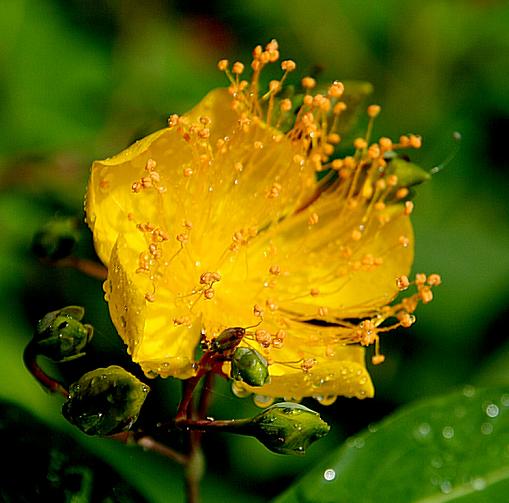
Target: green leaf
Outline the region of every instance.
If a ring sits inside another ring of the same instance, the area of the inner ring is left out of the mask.
[[[27,411],[11,404],[0,402],[0,440],[4,462],[0,474],[0,501],[8,503],[13,502],[45,501],[79,503],[143,503],[147,500],[104,463],[86,452],[69,437],[61,432],[46,427]]]
[[[506,501],[509,485],[509,388],[478,389],[467,385],[462,391],[425,400],[405,408],[361,434],[350,439],[328,459],[298,482],[277,499],[277,503],[304,502],[323,503],[341,502],[442,503],[451,501],[464,503]]]

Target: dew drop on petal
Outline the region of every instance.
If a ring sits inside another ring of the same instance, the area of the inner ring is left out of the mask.
[[[319,395],[314,397],[320,404],[326,406],[331,405],[336,401],[337,397],[337,395]]]
[[[323,476],[326,481],[333,481],[336,477],[336,473],[334,469],[330,468],[329,468],[324,471]]]
[[[242,386],[243,385],[236,381],[233,381],[231,387],[232,392],[236,397],[240,398],[244,398],[252,394],[251,391],[248,390]]]
[[[264,408],[268,407],[274,403],[274,398],[272,397],[267,396],[263,395],[254,395],[253,400],[254,404],[259,407]]]

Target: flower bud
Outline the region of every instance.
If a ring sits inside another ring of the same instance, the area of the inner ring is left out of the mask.
[[[55,261],[66,257],[70,255],[76,243],[79,239],[78,221],[74,218],[68,217],[57,217],[46,223],[34,236],[32,243],[32,250],[39,258],[52,260]]]
[[[411,187],[422,183],[429,180],[431,177],[430,173],[417,165],[406,160],[400,157],[393,157],[390,161],[387,168],[387,176],[396,175],[398,182],[398,187]]]
[[[134,376],[119,366],[111,366],[107,368],[100,368],[85,374],[76,382],[71,385],[68,399],[62,409],[64,417],[86,434],[106,436],[129,430],[137,419],[141,408],[150,389]]]
[[[245,347],[238,347],[234,352],[231,363],[231,378],[237,381],[242,381],[251,386],[262,386],[267,383],[270,379],[267,360],[257,351],[253,349]]]
[[[286,402],[281,402],[273,405],[251,420],[250,426],[252,429],[251,433],[271,451],[282,454],[292,454],[303,455],[310,444],[327,434],[330,429],[329,425],[320,418],[319,414],[299,404]]]
[[[90,341],[93,335],[93,326],[86,324],[82,324],[81,321],[84,315],[84,308],[79,306],[69,306],[58,310],[54,311],[47,314],[38,322],[32,343],[35,352],[57,362],[69,361],[84,355],[83,349]]]

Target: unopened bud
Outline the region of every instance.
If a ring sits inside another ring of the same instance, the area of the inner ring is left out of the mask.
[[[93,326],[86,324],[82,324],[81,321],[84,315],[84,308],[79,306],[70,306],[48,313],[38,322],[34,336],[31,343],[34,347],[36,353],[47,357],[56,362],[62,362],[72,360],[84,355],[83,349],[90,341],[93,335]]]
[[[32,250],[39,258],[53,260],[58,260],[66,257],[70,255],[76,243],[79,239],[78,221],[74,218],[65,218],[59,217],[51,220],[44,225],[34,236],[32,243]]]
[[[257,351],[253,349],[245,347],[238,347],[233,354],[231,365],[231,377],[237,381],[242,381],[251,386],[262,386],[267,383],[270,379],[267,360]]]
[[[137,419],[141,408],[150,389],[134,376],[119,366],[111,366],[107,368],[100,368],[85,374],[76,382],[71,385],[68,399],[62,409],[64,417],[86,434],[91,435],[107,436],[129,430]]]
[[[252,434],[271,451],[282,454],[293,454],[300,455],[304,454],[309,445],[327,434],[330,429],[329,425],[321,419],[319,414],[299,404],[286,402],[282,402],[273,405],[251,420]]]
[[[398,186],[403,187],[411,187],[422,183],[429,180],[431,177],[430,173],[417,165],[406,160],[400,157],[395,157],[390,160],[387,169],[387,174],[397,176],[398,182]]]

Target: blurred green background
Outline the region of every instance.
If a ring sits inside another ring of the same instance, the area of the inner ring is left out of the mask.
[[[42,266],[30,252],[32,235],[48,218],[57,215],[82,215],[83,198],[91,161],[115,154],[134,140],[164,125],[169,113],[185,112],[213,87],[225,85],[225,77],[216,70],[216,61],[223,57],[248,61],[253,46],[277,37],[283,58],[295,59],[303,74],[320,67],[320,80],[368,80],[375,86],[373,101],[384,105],[374,134],[397,138],[401,133],[416,132],[424,137],[424,146],[412,160],[429,169],[443,161],[454,148],[452,133],[459,130],[463,138],[460,150],[447,167],[419,190],[415,210],[416,252],[415,271],[439,272],[444,280],[432,304],[419,308],[417,324],[410,330],[388,335],[382,342],[387,361],[372,372],[377,392],[375,399],[363,401],[340,399],[328,408],[308,403],[334,425],[331,434],[313,447],[305,458],[288,458],[269,453],[254,440],[221,436],[204,440],[210,467],[204,485],[204,501],[264,501],[274,496],[346,438],[412,400],[440,393],[467,384],[509,384],[509,343],[506,326],[509,288],[509,158],[505,144],[509,131],[509,7],[506,1],[486,0],[416,1],[349,0],[210,2],[185,1],[59,0],[11,0],[3,3],[0,19],[0,278],[0,366],[2,370],[0,397],[17,403],[51,425],[74,436],[81,444],[110,464],[153,502],[168,501],[168,493],[181,500],[181,469],[164,459],[103,441],[87,440],[59,418],[60,399],[46,395],[22,367],[21,356],[36,321],[46,312],[72,303],[86,306],[86,320],[98,328],[88,357],[60,370],[68,380],[100,364],[119,363],[129,365],[107,315],[100,282],[70,270]],[[249,399],[236,400],[225,384],[214,393],[213,415],[226,418],[252,415],[256,410]],[[163,418],[174,410],[179,388],[170,380],[156,383],[149,409]],[[93,256],[89,237],[85,236],[79,247],[83,256]],[[156,395],[163,399],[162,409],[156,409]]]

